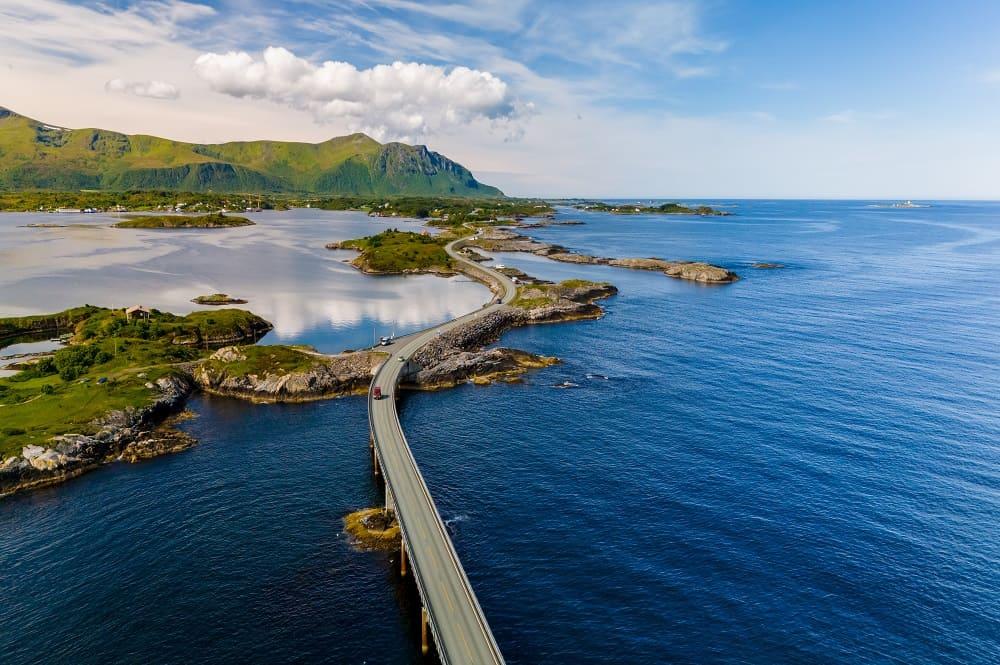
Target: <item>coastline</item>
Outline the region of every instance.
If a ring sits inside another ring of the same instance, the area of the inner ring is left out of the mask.
[[[161,422],[181,411],[188,397],[197,391],[259,403],[308,402],[364,394],[381,361],[378,349],[329,355],[301,349],[286,350],[307,357],[309,366],[287,369],[283,366],[261,371],[244,367],[248,350],[279,347],[235,346],[246,339],[243,333],[212,337],[212,346],[225,345],[206,359],[177,365],[177,374],[185,388],[166,401],[158,399],[146,408],[120,417],[109,413],[110,428],[101,423],[96,435],[61,435],[43,446],[25,447],[21,455],[0,460],[0,496],[68,480],[105,463],[121,459],[136,460],[185,449],[194,443],[157,435]],[[573,280],[554,286],[520,273],[524,292],[521,306],[505,305],[490,314],[462,325],[419,350],[412,359],[416,367],[404,377],[401,387],[412,390],[441,390],[464,383],[482,384],[518,381],[526,372],[558,364],[560,359],[504,347],[487,348],[509,330],[521,326],[602,318],[605,310],[595,303],[618,293],[612,285]],[[451,242],[456,251],[472,254],[478,248],[497,251],[527,251],[559,261],[662,271],[671,276],[659,259],[607,259],[579,254],[558,246],[540,242],[506,229],[487,226]],[[447,270],[435,267],[389,273],[367,269],[355,260],[350,263],[365,274],[400,274],[427,273],[447,276],[461,274],[485,285],[496,298],[500,286],[488,271],[458,260]],[[36,317],[47,331],[72,323]],[[184,346],[199,344],[202,340],[179,337],[173,343]],[[726,283],[739,277],[715,266],[707,266],[734,278],[716,282]],[[708,264],[679,262],[669,264],[700,267]],[[265,329],[252,331],[255,336],[271,325],[264,322]],[[341,248],[341,243],[330,243],[327,247]],[[714,281],[682,276],[695,281]],[[85,313],[94,308],[77,308]]]
[[[160,394],[149,406],[107,413],[97,425],[101,426],[95,434],[67,434],[54,437],[45,445],[26,446],[20,455],[0,460],[0,497],[68,481],[84,473],[115,461],[137,461],[184,450],[195,443],[178,436],[163,436],[162,426],[184,409],[188,398],[197,391],[240,399],[259,404],[305,402],[366,394],[372,377],[388,355],[376,350],[348,352],[332,355],[299,349],[289,350],[312,359],[312,366],[302,371],[257,374],[232,372],[227,369],[245,362],[250,349],[269,354],[276,347],[246,346],[223,346],[206,359],[178,364],[172,375],[155,381]],[[601,284],[592,289],[572,290],[571,296],[533,309],[504,306],[496,316],[473,320],[443,336],[414,359],[421,367],[403,386],[408,389],[439,390],[469,382],[479,385],[518,380],[525,372],[557,364],[558,359],[510,348],[485,348],[513,327],[603,317],[603,310],[593,302],[617,293],[613,286]],[[494,290],[496,285],[471,269],[467,275]]]

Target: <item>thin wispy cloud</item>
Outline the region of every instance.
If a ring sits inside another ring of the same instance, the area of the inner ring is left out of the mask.
[[[985,71],[979,76],[979,80],[984,83],[991,84],[1000,84],[1000,67]]]
[[[851,124],[863,121],[882,121],[892,119],[899,116],[895,111],[857,111],[853,109],[847,109],[823,116],[821,120],[825,122],[844,125]]]
[[[781,92],[790,91],[796,91],[801,89],[800,85],[791,81],[774,81],[760,84],[759,87],[764,90]]]
[[[22,56],[30,54],[43,60],[54,59],[73,64],[82,64],[106,61],[121,53],[159,45],[169,46],[184,24],[216,15],[216,10],[206,5],[170,0],[138,2],[124,9],[116,11],[104,5],[86,6],[55,0],[3,0],[0,4],[0,24],[4,32],[0,50],[16,50]]]
[[[170,100],[177,99],[180,95],[180,91],[175,85],[162,81],[155,80],[141,81],[127,81],[120,78],[108,80],[104,87],[109,93],[130,94],[140,97],[146,97],[155,99]]]

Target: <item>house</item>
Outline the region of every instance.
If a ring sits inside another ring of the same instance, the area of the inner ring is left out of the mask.
[[[125,311],[126,320],[139,319],[149,319],[151,315],[151,310],[141,305],[135,305],[124,310]]]

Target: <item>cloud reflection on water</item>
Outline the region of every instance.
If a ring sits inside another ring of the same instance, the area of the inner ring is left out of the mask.
[[[308,343],[330,352],[367,343],[374,331],[406,333],[478,307],[489,297],[484,287],[463,278],[442,279],[434,276],[374,277],[363,275],[346,263],[354,253],[325,250],[325,243],[370,234],[392,227],[420,229],[414,221],[370,219],[364,214],[300,209],[249,215],[258,225],[229,229],[168,231],[112,229],[113,218],[101,215],[25,213],[0,215],[0,316],[46,313],[85,303],[118,306],[139,303],[180,314],[202,308],[189,301],[196,296],[221,291],[250,301],[245,307],[272,321],[276,328],[266,341]],[[26,224],[82,224],[89,225],[60,228],[25,228]]]

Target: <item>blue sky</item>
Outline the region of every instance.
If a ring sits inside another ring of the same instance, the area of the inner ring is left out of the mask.
[[[483,179],[515,195],[690,197],[999,198],[1000,2],[779,2],[720,0],[569,2],[406,0],[239,2],[0,0],[0,105],[64,126],[98,126],[205,142],[257,138],[316,141],[352,131],[365,131],[380,139],[422,142],[462,162]]]

